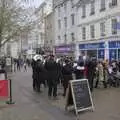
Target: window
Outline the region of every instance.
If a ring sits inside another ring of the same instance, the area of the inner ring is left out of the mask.
[[[101,36],[105,36],[105,22],[101,22],[103,23],[100,23],[100,28]]]
[[[67,43],[67,35],[65,33],[64,38],[65,43]]]
[[[60,16],[60,6],[58,6],[58,16]]]
[[[58,36],[58,40],[61,40],[61,38],[62,37]]]
[[[64,26],[67,27],[67,17],[64,17]]]
[[[74,41],[75,41],[75,34],[73,33],[71,33],[71,40]]]
[[[67,7],[67,3],[65,1],[64,5],[64,9],[66,12]]]
[[[61,29],[61,20],[58,20],[58,28]]]
[[[116,6],[117,6],[117,0],[112,0],[110,4],[109,5],[110,8]]]
[[[91,38],[95,38],[95,29],[94,25],[92,25],[90,26]]]
[[[112,32],[113,36],[115,34],[117,34],[117,19],[112,19]]]
[[[117,0],[112,0],[112,6],[116,6],[117,4]]]
[[[72,25],[76,24],[75,23],[75,15],[73,13],[71,16]]]
[[[86,5],[83,5],[82,8],[82,18],[85,18],[86,16]]]
[[[71,8],[73,8],[73,4],[74,6],[73,1],[73,0],[71,0]]]
[[[93,1],[91,1],[91,11],[90,15],[96,14],[95,13],[95,2]]]
[[[84,26],[82,29],[82,39],[85,40],[86,38],[86,28]]]
[[[105,9],[105,0],[101,0],[101,7],[100,11],[104,11]]]

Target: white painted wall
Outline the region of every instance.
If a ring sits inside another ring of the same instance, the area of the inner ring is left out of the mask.
[[[65,33],[67,36],[67,44],[73,43],[72,42],[71,37],[71,33],[75,33],[75,40],[76,38],[76,34],[77,36],[76,31],[76,18],[75,21],[75,25],[72,25],[71,20],[71,14],[75,14],[75,18],[76,16],[76,10],[75,6],[73,9],[71,2],[71,0],[62,0],[65,1],[66,5],[66,11],[64,8],[64,3],[62,6],[61,4],[54,9],[55,19],[55,45],[65,44],[64,37]],[[65,27],[64,22],[64,17],[67,17],[67,27]],[[58,28],[58,20],[61,20],[61,29]],[[60,16],[58,12],[58,7],[60,6]],[[61,38],[61,40],[58,40],[58,36],[62,37]],[[74,0],[73,1],[74,3]]]
[[[86,42],[91,40],[90,33],[90,25],[94,24],[95,26],[95,41],[97,38],[97,40],[110,37],[113,36],[111,32],[111,19],[113,18],[117,18],[119,22],[120,20],[120,0],[118,0],[118,5],[112,8],[109,7],[109,3],[113,0],[106,0],[106,10],[102,12],[100,12],[100,8],[101,8],[100,4],[101,0],[95,0],[95,15],[90,16],[90,4],[86,4],[87,9],[86,12],[87,10],[86,14],[86,18],[82,18],[81,15],[82,17],[82,9],[80,6],[77,11],[78,11],[77,14],[77,23],[78,27],[77,32],[77,41],[83,41],[82,38],[82,32],[81,30],[84,25],[86,27],[87,35]],[[103,21],[105,21],[106,31],[106,36],[101,38],[100,33],[100,23]],[[116,35],[120,35],[120,30],[118,30],[118,34]]]

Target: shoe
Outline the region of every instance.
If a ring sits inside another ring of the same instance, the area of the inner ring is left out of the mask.
[[[53,97],[53,100],[58,100],[60,99],[56,96],[57,97]]]

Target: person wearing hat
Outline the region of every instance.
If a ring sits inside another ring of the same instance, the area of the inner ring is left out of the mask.
[[[37,56],[35,57],[34,58],[33,63],[32,68],[33,66],[33,89],[38,92],[40,92],[40,86],[43,82],[44,84],[44,73],[46,72],[44,68],[44,66],[42,61],[42,59],[43,61],[42,56]]]
[[[58,67],[56,61],[54,59],[54,55],[50,55],[48,60],[47,60],[45,64],[45,68],[47,71],[47,76],[48,90],[48,97],[51,98],[53,96],[56,100],[57,96],[57,86],[59,78],[58,77]]]

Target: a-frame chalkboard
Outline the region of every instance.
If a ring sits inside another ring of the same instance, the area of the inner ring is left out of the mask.
[[[72,105],[74,105],[76,113],[77,115],[78,113],[78,112],[91,109],[94,110],[94,108],[91,94],[89,86],[88,81],[87,79],[82,79],[80,80],[74,80],[70,81],[70,82],[67,94],[66,108]]]

